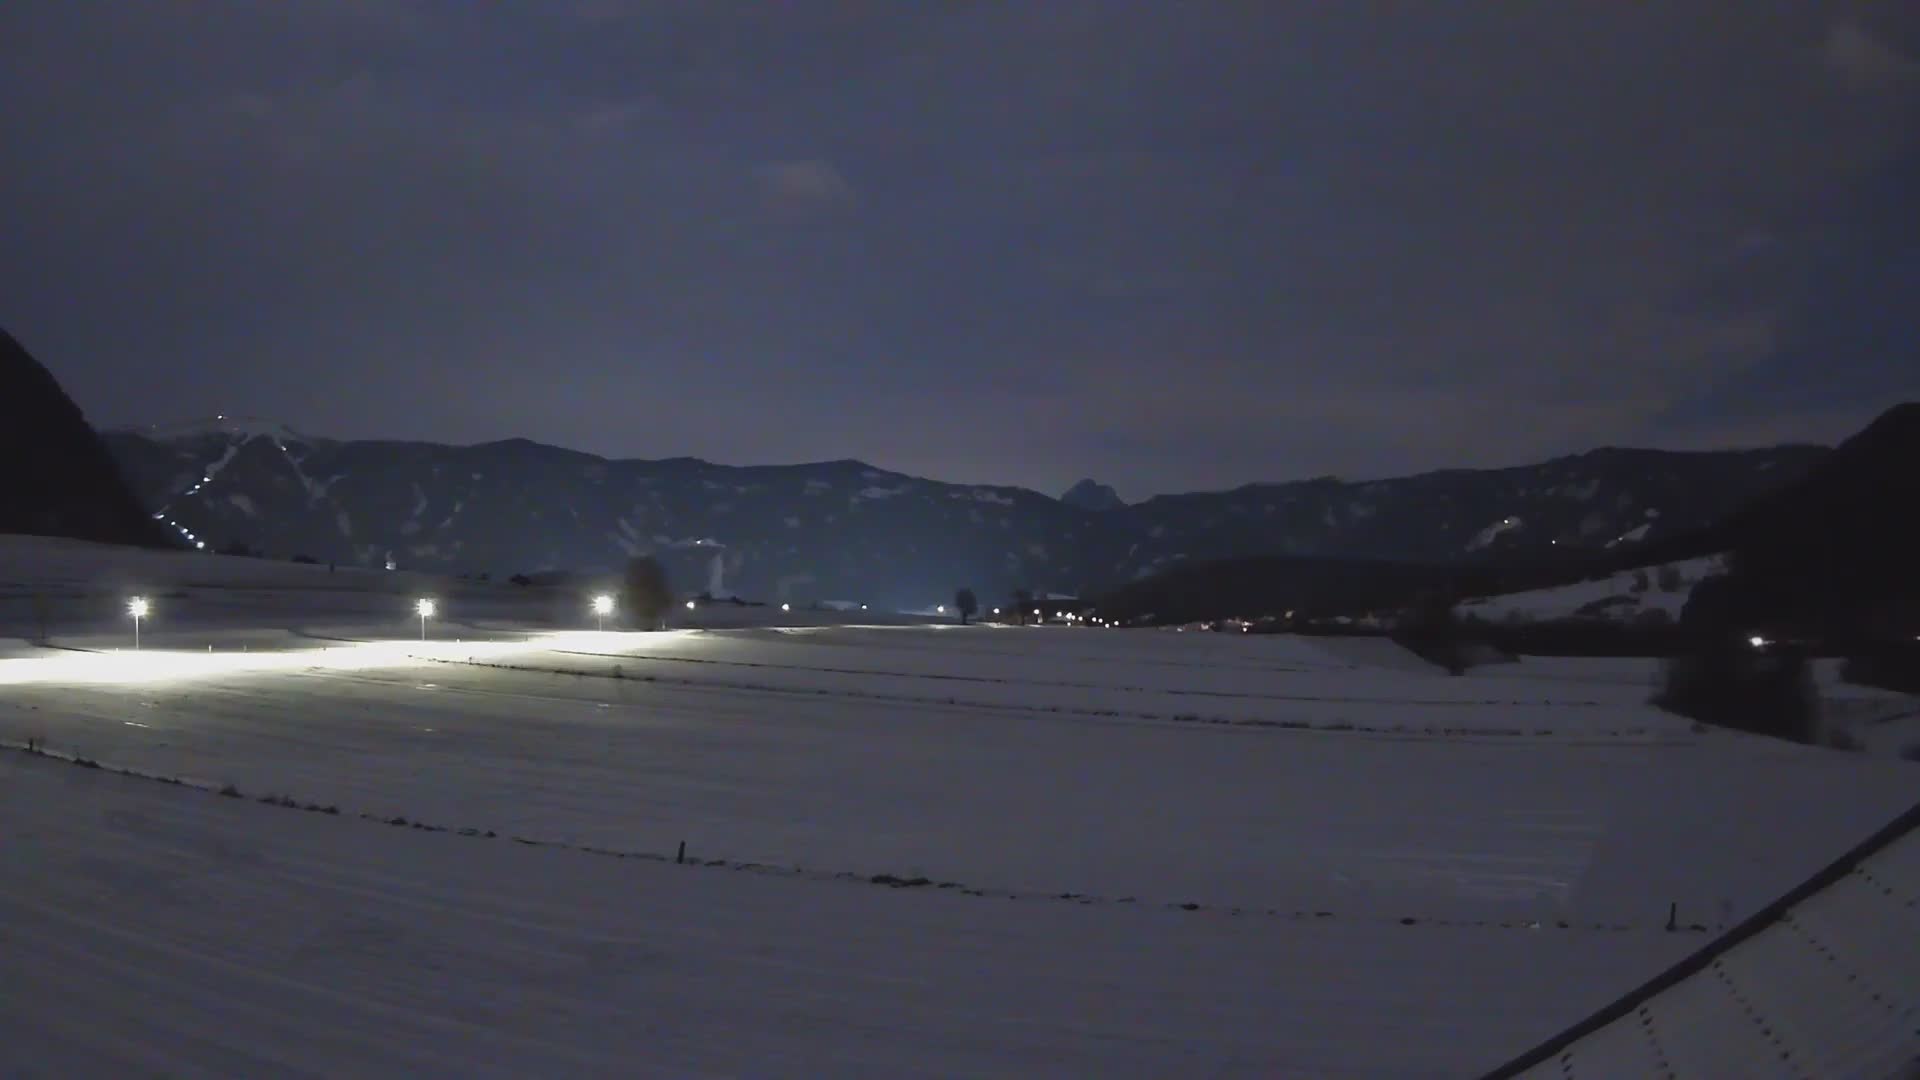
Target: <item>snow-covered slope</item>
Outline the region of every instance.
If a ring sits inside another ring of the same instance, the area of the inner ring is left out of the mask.
[[[1462,616],[1503,623],[1541,622],[1572,619],[1591,619],[1633,624],[1666,624],[1677,622],[1695,583],[1724,569],[1724,560],[1716,556],[1651,566],[1563,586],[1467,600],[1457,608]]]

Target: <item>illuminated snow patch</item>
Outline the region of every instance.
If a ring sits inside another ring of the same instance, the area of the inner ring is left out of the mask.
[[[144,649],[113,652],[73,652],[50,656],[0,659],[0,686],[50,683],[125,684],[168,682],[245,673],[350,670],[405,667],[441,662],[487,661],[548,650],[601,646],[620,634],[584,631],[535,634],[525,640],[485,642],[386,641],[342,643],[322,647],[279,651],[233,652]]]

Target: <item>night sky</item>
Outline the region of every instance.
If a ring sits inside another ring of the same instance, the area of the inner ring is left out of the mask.
[[[313,0],[231,3],[5,0],[0,18],[0,316],[101,426],[166,422],[220,413],[268,416],[317,435],[478,441],[519,435],[618,457],[696,456],[740,465],[852,457],[940,479],[1060,488],[1091,474],[1127,496],[1332,473],[1351,478],[1527,461],[1607,443],[1694,447],[1840,438],[1920,390],[1920,88],[1920,4],[1581,0],[1437,3],[1023,1],[1011,3]]]

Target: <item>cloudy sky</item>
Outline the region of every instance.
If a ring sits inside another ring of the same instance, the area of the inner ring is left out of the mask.
[[[1132,496],[1330,473],[1352,477],[1516,463],[1606,443],[1693,447],[1839,438],[1920,384],[1920,13],[1899,4],[1750,0],[1397,2],[1041,0],[545,0],[476,5],[460,0],[9,0],[0,10],[0,318],[103,426],[173,421],[221,412],[267,416],[319,435],[473,441],[520,435],[609,455],[763,463],[851,457],[939,478],[1059,488],[1090,474]]]

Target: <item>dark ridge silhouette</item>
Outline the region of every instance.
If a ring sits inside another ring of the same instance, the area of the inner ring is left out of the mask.
[[[1060,501],[1070,506],[1093,512],[1101,512],[1123,508],[1125,504],[1111,486],[1100,484],[1088,477],[1078,482],[1061,495]]]
[[[49,372],[9,334],[0,329],[0,532],[55,536],[152,547],[175,546],[139,503],[105,446]]]
[[[1835,449],[1797,480],[1742,507],[1719,523],[1695,534],[1652,546],[1642,555],[1671,557],[1728,551],[1733,557],[1728,603],[1741,620],[1818,638],[1837,645],[1920,634],[1920,466],[1920,402],[1895,406]]]
[[[1558,558],[1520,558],[1499,552],[1484,562],[1448,565],[1275,556],[1187,563],[1095,597],[1094,606],[1109,617],[1174,622],[1278,614],[1288,609],[1321,617],[1401,608],[1430,591],[1457,598],[1565,585],[1617,571],[1709,555],[1729,555],[1734,570],[1705,591],[1723,617],[1697,619],[1687,634],[1647,631],[1616,644],[1567,642],[1568,647],[1656,646],[1659,653],[1683,652],[1709,622],[1714,634],[1787,633],[1804,637],[1829,653],[1912,639],[1920,630],[1920,466],[1920,402],[1898,405],[1778,487],[1746,502],[1712,524],[1640,546],[1624,554],[1573,550]],[[1505,637],[1536,637],[1536,632],[1506,629]]]

